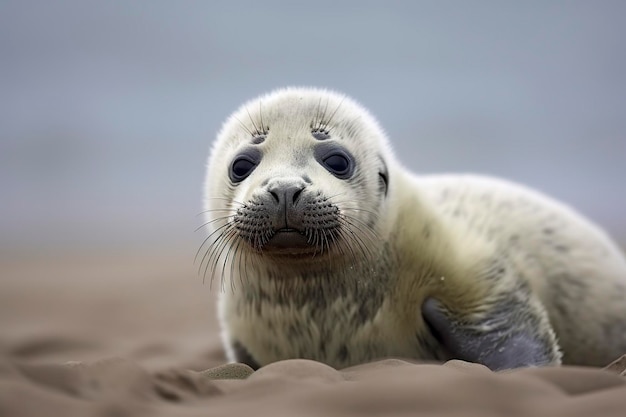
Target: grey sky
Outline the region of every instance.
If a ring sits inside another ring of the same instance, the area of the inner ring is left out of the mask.
[[[309,85],[332,88],[350,94],[373,112],[387,131],[403,164],[420,173],[454,171],[494,174],[531,185],[568,202],[626,242],[626,50],[625,3],[620,1],[539,1],[517,2],[473,1],[406,2],[390,1],[243,2],[177,1],[1,1],[0,7],[0,247],[13,249],[115,245],[195,245],[200,237],[192,232],[198,224],[206,153],[224,118],[246,99],[285,85]]]

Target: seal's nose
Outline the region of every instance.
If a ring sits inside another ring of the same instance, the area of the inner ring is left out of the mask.
[[[297,184],[293,184],[277,183],[269,188],[268,191],[271,195],[279,207],[284,207],[288,209],[296,205],[299,198],[300,198],[301,194],[305,187],[304,185]]]
[[[272,221],[275,230],[290,229],[302,230],[304,217],[304,206],[303,201],[306,195],[306,190],[307,184],[302,180],[298,178],[274,178],[267,183],[265,198],[268,212]]]

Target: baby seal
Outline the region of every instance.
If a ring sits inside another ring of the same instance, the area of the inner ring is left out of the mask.
[[[285,358],[307,358],[341,368],[385,357],[440,361],[455,358],[481,363],[494,370],[558,364],[604,365],[626,352],[626,260],[603,231],[566,206],[523,186],[492,178],[469,175],[414,176],[395,159],[382,128],[367,111],[351,99],[330,91],[289,87],[246,103],[225,122],[211,151],[205,185],[206,225],[208,236],[197,254],[203,273],[229,287],[220,293],[219,312],[225,346],[230,358],[256,368]]]

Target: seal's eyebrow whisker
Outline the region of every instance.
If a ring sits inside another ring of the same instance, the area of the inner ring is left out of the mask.
[[[318,128],[321,129],[325,128],[326,124],[325,119],[326,121],[326,116],[328,109],[330,98],[328,97],[326,97],[326,101],[323,112],[322,113],[320,117],[319,122]]]
[[[232,115],[232,116],[240,125],[240,126],[244,128],[244,130],[252,137],[256,135],[239,119],[236,115]]]
[[[321,127],[321,102],[322,98],[321,95],[320,95],[316,109],[314,120],[312,126],[311,124],[311,128],[315,130],[319,130]]]
[[[339,103],[336,108],[330,116],[329,118],[324,124],[327,129],[330,130],[331,123],[333,119],[344,102],[345,98],[344,96]]]
[[[263,101],[259,100],[259,113],[261,129],[261,133],[264,134],[266,133],[266,128],[263,122],[262,109],[262,102]]]
[[[248,116],[254,128],[254,134],[252,135],[256,135],[261,134],[261,131],[257,126],[249,111],[248,107],[246,105],[245,109]]]

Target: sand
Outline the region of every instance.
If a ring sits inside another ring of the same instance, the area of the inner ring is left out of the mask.
[[[242,364],[227,364],[221,348],[215,313],[215,292],[194,273],[192,250],[144,252],[5,255],[0,261],[0,416],[314,416],[412,415],[417,416],[626,416],[626,356],[604,369],[574,367],[534,368],[495,373],[482,366],[459,361],[437,364],[417,363],[400,359],[387,359],[339,371],[309,360],[289,360],[270,365],[255,372]]]

